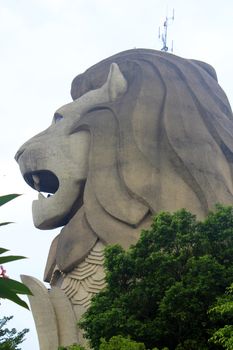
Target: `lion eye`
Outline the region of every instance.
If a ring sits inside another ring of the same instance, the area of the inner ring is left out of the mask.
[[[62,120],[63,118],[63,116],[61,114],[57,113],[55,113],[54,116],[53,120],[55,124]]]

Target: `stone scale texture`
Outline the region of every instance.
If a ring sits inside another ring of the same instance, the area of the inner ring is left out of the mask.
[[[82,262],[71,272],[65,275],[64,279],[61,285],[61,289],[63,290],[74,306],[79,305],[87,309],[90,304],[92,296],[102,290],[106,286],[105,279],[105,275],[103,266],[104,260],[104,245],[98,241],[97,243],[88,255],[83,262]]]

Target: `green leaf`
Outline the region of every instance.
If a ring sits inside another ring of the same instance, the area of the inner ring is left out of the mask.
[[[14,222],[2,222],[4,223],[0,223],[0,227],[1,226],[7,225],[12,223]]]
[[[0,196],[0,206],[1,206],[12,200],[17,197],[21,195],[19,194],[10,194],[8,195]]]
[[[29,309],[27,303],[22,300],[17,294],[21,294],[32,295],[31,291],[28,288],[28,287],[21,283],[17,281],[7,278],[1,277],[0,280],[0,298],[4,298],[8,299],[25,308]],[[27,258],[23,256],[10,255],[8,256],[1,256],[0,259],[0,264],[4,264],[8,262],[16,261],[17,260],[23,259]],[[12,200],[17,197],[21,195],[19,194],[10,194],[8,195],[0,196],[0,206],[1,206]],[[0,248],[0,254],[2,254],[8,251],[8,250],[4,248]],[[0,223],[0,226],[2,226],[10,224],[12,222],[2,222],[4,223]]]
[[[4,248],[0,248],[0,254],[2,254],[10,250]]]
[[[10,290],[8,287],[1,284],[0,291],[0,298],[5,298],[12,301],[21,306],[29,310],[29,308],[26,302],[25,302],[17,296],[17,294]],[[2,278],[1,280],[3,280]]]
[[[18,256],[8,255],[10,256],[0,257],[0,264],[2,264],[13,261],[22,259],[26,259],[26,257],[22,256]]]
[[[32,294],[29,288],[25,285],[20,282],[17,281],[9,278],[0,278],[0,292],[2,288],[2,287],[9,288],[13,293],[29,295],[33,295]]]

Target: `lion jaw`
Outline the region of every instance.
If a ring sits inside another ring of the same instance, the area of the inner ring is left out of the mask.
[[[66,224],[66,218],[72,211],[72,207],[79,197],[79,208],[82,204],[82,188],[83,186],[81,181],[75,184],[70,182],[70,180],[64,179],[60,181],[59,190],[55,194],[50,196],[46,198],[39,192],[38,199],[32,202],[32,209],[33,221],[36,228],[43,229],[52,229],[60,226]]]

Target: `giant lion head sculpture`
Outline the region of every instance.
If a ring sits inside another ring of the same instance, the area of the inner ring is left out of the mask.
[[[218,202],[229,204],[233,203],[232,171],[233,153],[233,118],[231,109],[226,96],[218,84],[213,68],[202,62],[185,59],[170,54],[152,50],[134,49],[113,56],[97,64],[75,78],[72,84],[71,94],[74,101],[58,109],[49,128],[32,138],[21,147],[16,156],[25,180],[30,186],[39,191],[39,199],[33,202],[33,215],[35,226],[42,229],[50,229],[60,226],[65,226],[53,243],[46,271],[46,277],[50,275],[55,263],[63,271],[68,272],[84,257],[99,238],[104,244],[119,243],[126,247],[136,241],[142,227],[149,225],[152,214],[162,210],[171,211],[184,207],[201,217]],[[40,191],[50,193],[46,199]]]

